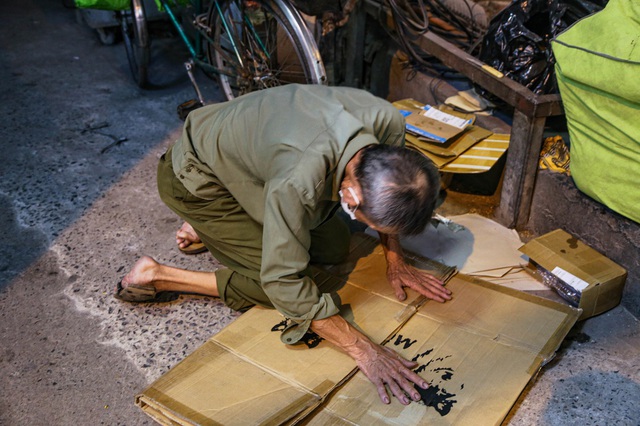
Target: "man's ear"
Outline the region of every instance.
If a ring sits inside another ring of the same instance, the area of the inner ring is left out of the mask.
[[[340,186],[341,188],[345,188],[348,186],[360,186],[356,184],[355,170],[358,163],[359,163],[362,152],[362,148],[348,161],[346,165],[342,182]],[[360,197],[360,191],[358,187],[357,194]]]

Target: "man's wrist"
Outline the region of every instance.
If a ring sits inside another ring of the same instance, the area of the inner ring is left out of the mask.
[[[314,320],[311,325],[311,329],[320,336],[342,349],[346,353],[356,361],[360,360],[366,357],[371,350],[373,343],[369,338],[351,326],[345,319],[338,315],[336,315],[320,320]]]

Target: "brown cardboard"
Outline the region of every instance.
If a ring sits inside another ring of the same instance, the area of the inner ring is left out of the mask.
[[[413,135],[406,133],[405,138],[407,147],[415,149],[419,151],[424,155],[428,157],[441,169],[453,161],[476,144],[492,135],[492,132],[477,126],[471,125],[464,132],[445,143],[432,143],[423,141]]]
[[[396,106],[405,117],[407,133],[413,135],[417,140],[438,143],[445,143],[465,131],[467,127],[475,122],[475,116],[471,114],[460,113],[445,105],[440,105],[436,107],[432,107],[418,102],[412,99],[407,99],[395,102],[393,106]],[[430,117],[425,116],[425,108],[430,109],[438,110],[444,113],[467,121],[466,127],[460,128]]]
[[[510,135],[506,134],[495,134],[495,133],[479,141],[463,153],[442,167],[441,171],[447,173],[465,174],[476,173],[485,173],[492,169],[508,149],[510,141]]]
[[[407,302],[398,302],[386,281],[384,255],[380,245],[368,251],[365,244],[358,247],[365,257],[353,261],[348,267],[316,272],[315,279],[346,281],[339,293],[343,316],[375,341],[384,343],[409,358],[416,357],[421,367],[418,372],[432,384],[431,407],[419,402],[404,406],[396,401],[387,406],[379,401],[375,388],[355,367],[354,361],[324,340],[311,349],[304,344],[289,346],[280,343],[278,325],[283,319],[278,312],[257,307],[250,310],[220,332],[139,395],[135,401],[148,414],[162,424],[290,424],[299,423],[322,424],[497,424],[502,421],[529,380],[553,354],[579,315],[579,311],[568,306],[458,274],[447,282],[454,294],[453,300],[444,304],[428,301],[409,290]],[[446,276],[452,270],[414,256],[410,259],[417,267],[440,270]]]
[[[505,418],[521,391],[542,365],[552,358],[563,337],[575,321],[578,313],[568,307],[560,308],[554,303],[465,276],[457,275],[448,284],[457,296],[452,305],[429,303],[408,321],[386,344],[407,358],[418,360],[420,374],[432,384],[431,407],[421,403],[385,405],[381,403],[365,376],[359,372],[332,396],[322,411],[306,423],[311,425],[330,424],[422,424],[436,425],[445,424],[465,425],[498,424]]]
[[[417,140],[411,143],[417,147],[417,148],[442,157],[457,157],[480,141],[492,135],[492,132],[477,126],[471,125],[460,135],[444,144],[436,144],[424,142]]]
[[[419,151],[433,161],[442,172],[464,174],[488,172],[505,153],[509,145],[510,134],[494,134],[490,131],[470,123],[464,130],[448,136],[446,141],[433,141],[412,133],[408,130],[405,135],[406,146]],[[423,105],[412,99],[406,99],[393,103],[400,111],[412,111],[411,115],[406,118],[408,124],[429,126],[428,123],[417,123],[411,118],[420,112]],[[441,104],[438,108],[447,113],[468,119],[472,115],[459,113]]]
[[[550,274],[557,266],[588,283],[588,287],[581,292],[578,307],[583,311],[579,319],[582,320],[606,311],[618,305],[621,299],[627,273],[625,269],[563,230],[556,230],[530,241],[519,249],[525,254],[536,264]]]

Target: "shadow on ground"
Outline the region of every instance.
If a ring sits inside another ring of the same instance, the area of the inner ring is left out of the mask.
[[[82,215],[84,211],[126,172],[134,166],[155,146],[182,125],[175,112],[177,104],[194,96],[182,71],[182,50],[176,50],[177,40],[164,40],[155,44],[154,55],[157,63],[152,70],[173,84],[161,90],[142,91],[135,86],[130,76],[124,48],[121,43],[110,46],[102,45],[93,29],[77,22],[74,10],[64,9],[61,0],[21,1],[12,0],[1,3],[0,48],[0,93],[3,101],[0,105],[0,146],[4,160],[0,173],[1,221],[4,231],[0,237],[0,290],[32,262],[42,255],[56,237]]]

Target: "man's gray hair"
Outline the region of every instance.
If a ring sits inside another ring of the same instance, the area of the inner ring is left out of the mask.
[[[432,161],[415,150],[385,145],[372,145],[363,150],[355,170],[355,175],[362,190],[362,200],[359,209],[374,225],[394,230],[397,234],[412,235],[422,232],[432,216],[440,189],[440,175]]]

